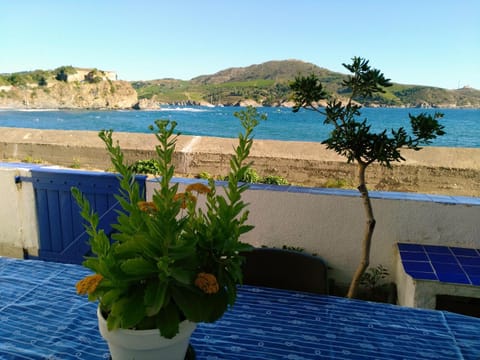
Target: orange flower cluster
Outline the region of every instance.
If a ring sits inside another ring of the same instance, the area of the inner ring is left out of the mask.
[[[90,294],[94,292],[99,284],[103,279],[103,276],[99,274],[94,274],[92,275],[86,276],[85,278],[77,282],[76,286],[77,294],[81,295]]]
[[[208,273],[200,272],[197,276],[195,280],[195,286],[202,290],[204,293],[209,294],[214,294],[218,292],[219,290],[219,285],[215,276],[215,275]]]
[[[198,193],[199,194],[207,194],[210,192],[210,188],[207,186],[201,183],[195,183],[186,187],[186,192],[192,192],[194,191]]]
[[[187,207],[188,201],[191,201],[195,203],[197,199],[196,197],[188,192],[184,192],[186,193],[176,193],[173,199],[175,201],[181,201],[181,208],[184,209]]]
[[[158,210],[154,202],[140,201],[137,204],[140,210],[142,211],[150,214],[155,212]]]

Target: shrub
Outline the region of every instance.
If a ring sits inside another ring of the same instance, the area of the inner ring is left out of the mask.
[[[289,185],[289,181],[284,178],[280,176],[274,175],[267,175],[261,179],[261,183],[267,184],[280,185]]]
[[[158,161],[155,159],[148,159],[146,160],[138,160],[133,164],[130,166],[131,170],[132,171],[138,174],[147,174],[158,175],[160,172],[160,167]]]

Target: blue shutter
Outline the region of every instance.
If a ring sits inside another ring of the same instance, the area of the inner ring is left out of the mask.
[[[113,195],[118,193],[119,181],[116,174],[97,172],[78,171],[65,169],[36,168],[31,170],[33,186],[35,194],[36,208],[38,221],[39,243],[39,253],[38,258],[43,260],[70,263],[81,263],[85,255],[89,254],[88,236],[85,231],[79,208],[71,194],[72,186],[78,187],[90,202],[93,209],[99,213],[100,218],[99,227],[104,229],[108,236],[112,230],[110,224],[115,222],[120,206]],[[142,193],[145,194],[145,188],[146,176],[139,176],[136,177]]]

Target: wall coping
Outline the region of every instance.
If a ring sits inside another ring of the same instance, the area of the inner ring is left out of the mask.
[[[402,200],[411,201],[430,202],[453,205],[459,205],[480,206],[480,197],[454,196],[401,192],[371,191],[369,192],[371,199],[386,200]],[[252,190],[275,191],[294,193],[300,193],[316,195],[338,196],[349,197],[360,197],[360,193],[356,190],[352,189],[326,188],[307,187],[288,185],[256,184],[251,184],[248,189]],[[207,184],[207,180],[192,178],[184,178],[174,177],[172,182],[183,184],[188,184],[200,182]],[[215,181],[219,185],[226,185],[227,181]],[[152,182],[157,182],[156,178],[148,178],[147,181]]]
[[[412,201],[429,202],[452,205],[457,205],[480,206],[480,197],[455,196],[402,192],[374,191],[369,192],[371,199],[382,200],[401,200]],[[294,193],[300,193],[316,195],[338,196],[347,197],[360,197],[359,191],[352,189],[326,188],[295,186],[291,185],[254,184],[249,185],[249,190],[276,191]],[[94,171],[64,168],[63,167],[24,163],[16,163],[0,162],[0,169],[3,168],[13,169],[17,168],[30,170],[39,168],[63,171],[67,171],[89,173],[99,173],[98,171]],[[183,184],[188,184],[200,182],[205,184],[209,181],[201,179],[174,177],[171,182]],[[218,186],[226,185],[227,181],[215,181]],[[150,177],[146,180],[149,182],[156,182],[159,180]]]

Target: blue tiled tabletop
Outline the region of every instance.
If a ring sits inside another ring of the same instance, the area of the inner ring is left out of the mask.
[[[423,359],[448,360],[480,360],[480,319],[442,311],[409,308],[322,295],[248,286],[240,286],[236,304],[217,322],[210,324],[199,324],[190,339],[199,360],[249,360],[253,359],[274,360],[278,359],[309,360],[337,359],[350,360],[419,360]],[[74,283],[88,273],[82,266],[31,260],[14,260],[0,257],[0,360],[36,359],[77,360],[109,359],[108,347],[99,334],[95,315],[96,305],[75,294]]]
[[[476,286],[480,286],[480,249],[476,249],[455,247],[431,245],[426,245],[406,243],[399,243],[398,247],[401,259],[405,272],[417,280],[431,280],[452,283]]]

